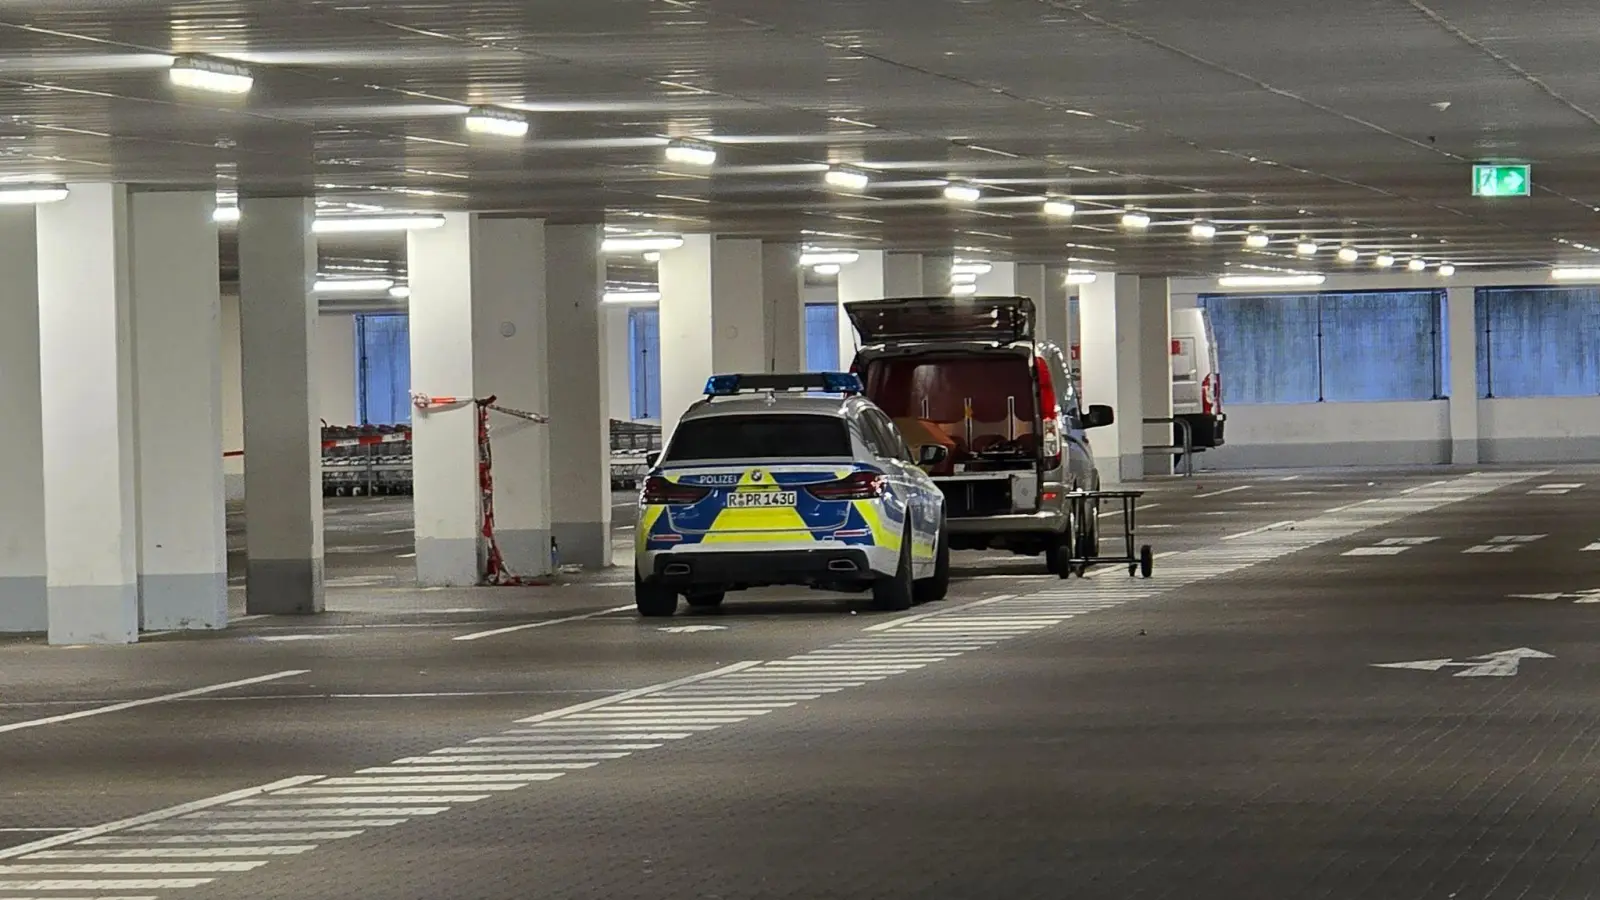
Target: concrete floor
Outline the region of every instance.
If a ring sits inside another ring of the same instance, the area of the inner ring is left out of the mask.
[[[1600,468],[1558,468],[1254,473],[1160,482],[1145,498],[1146,538],[1162,555],[1149,582],[1108,567],[1081,581],[1044,577],[1038,560],[960,553],[950,599],[903,614],[872,613],[860,598],[777,590],[732,597],[722,612],[643,622],[632,615],[627,570],[591,573],[559,587],[422,591],[404,586],[409,514],[399,499],[329,501],[330,614],[310,619],[254,618],[218,635],[161,635],[133,647],[61,649],[26,641],[0,642],[0,849],[0,897],[304,898],[1169,897],[1554,898],[1589,896],[1600,882],[1594,725],[1600,714],[1600,603],[1600,511]]]

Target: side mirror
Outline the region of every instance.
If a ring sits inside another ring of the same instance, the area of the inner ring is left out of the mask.
[[[918,453],[918,465],[925,467],[937,466],[945,462],[949,456],[948,448],[939,444],[928,444],[919,446]]]
[[[1089,405],[1087,412],[1083,417],[1083,425],[1085,429],[1091,429],[1111,425],[1115,420],[1113,408],[1108,405]]]
[[[659,451],[652,451],[646,455],[645,460],[647,468],[655,468],[661,455]]]

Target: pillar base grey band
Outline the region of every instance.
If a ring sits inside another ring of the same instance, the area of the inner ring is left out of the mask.
[[[138,589],[136,584],[76,586],[49,585],[49,608],[48,639],[50,644],[119,644],[136,642],[138,632]]]
[[[226,572],[192,574],[140,575],[139,582],[141,627],[145,631],[172,630],[212,630],[226,627],[228,589]]]
[[[48,627],[48,598],[45,575],[35,576],[16,576],[0,578],[0,633],[44,633]]]
[[[248,614],[291,615],[308,615],[322,612],[325,606],[323,559],[313,559],[270,560],[252,559],[247,562],[247,585],[246,610]]]
[[[559,550],[559,562],[563,564],[578,564],[587,569],[598,569],[612,565],[610,527],[610,522],[557,522],[553,524],[552,534]]]

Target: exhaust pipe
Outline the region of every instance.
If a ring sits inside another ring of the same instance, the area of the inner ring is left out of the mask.
[[[829,561],[828,570],[836,572],[853,572],[858,571],[858,567],[856,563],[850,560],[838,559]]]
[[[691,567],[683,563],[670,563],[664,567],[663,574],[667,576],[674,576],[687,575],[691,573]]]

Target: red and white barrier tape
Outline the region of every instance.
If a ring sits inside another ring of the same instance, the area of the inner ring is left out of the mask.
[[[325,439],[321,441],[321,449],[344,448],[392,443],[407,442],[412,440],[412,433],[408,430],[387,434],[363,435],[353,438]],[[223,458],[236,458],[245,456],[245,450],[235,450],[223,452]]]
[[[445,407],[457,407],[470,403],[477,409],[481,534],[486,546],[484,584],[499,586],[535,586],[552,584],[550,580],[515,575],[506,565],[496,539],[492,455],[490,435],[489,413],[493,411],[540,424],[549,422],[548,416],[498,405],[494,396],[482,398],[434,397],[415,391],[412,396],[414,406],[425,413]]]

